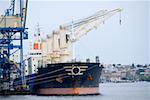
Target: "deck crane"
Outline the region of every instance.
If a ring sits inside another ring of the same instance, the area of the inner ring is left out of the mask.
[[[87,18],[78,20],[73,22],[72,20],[72,22],[62,26],[62,28],[63,28],[72,34],[69,35],[69,41],[72,43],[77,41],[81,37],[94,29],[96,29],[99,25],[104,23],[105,21],[117,13],[122,11],[122,9],[116,9],[111,11],[103,10],[102,10]],[[120,22],[121,24],[121,20],[120,18]]]
[[[79,40],[80,38],[94,29],[95,29],[105,22],[106,20],[110,18],[117,13],[122,11],[123,10],[119,8],[110,11],[104,10],[99,11],[91,16],[86,18],[74,21],[71,22],[60,26],[60,29],[58,31],[54,31],[52,35],[48,38],[49,44],[47,45],[51,46],[50,49],[49,51],[48,49],[49,55],[49,59],[50,59],[52,63],[60,62],[64,62],[68,61],[69,58],[71,53],[70,54],[69,48],[71,44]],[[120,25],[121,23],[121,18],[120,20]]]
[[[11,4],[9,8],[5,11],[4,15],[1,15],[0,18],[0,56],[0,68],[6,69],[5,70],[3,73],[7,75],[3,75],[4,81],[4,82],[9,85],[6,86],[8,87],[3,90],[10,90],[11,81],[10,83],[11,65],[13,65],[9,62],[11,62],[11,56],[17,52],[17,51],[21,51],[19,53],[19,63],[18,61],[19,69],[19,74],[20,72],[19,78],[21,75],[22,83],[23,87],[24,87],[26,83],[24,79],[24,71],[23,54],[23,39],[27,39],[28,33],[26,32],[27,28],[25,27],[26,23],[27,10],[28,0],[11,0]],[[8,61],[7,64],[7,66],[5,66],[5,62],[6,60]],[[17,10],[18,12],[15,11]],[[8,68],[3,68],[6,67]],[[9,73],[4,73],[7,72]],[[17,2],[17,6],[16,4]],[[17,41],[17,45],[16,43]],[[8,80],[5,80],[6,79]]]

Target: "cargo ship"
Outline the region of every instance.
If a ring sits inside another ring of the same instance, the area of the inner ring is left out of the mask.
[[[94,95],[99,94],[99,82],[103,66],[100,63],[99,58],[100,57],[96,56],[95,62],[90,62],[90,59],[87,59],[86,62],[76,61],[69,61],[71,62],[64,61],[65,59],[64,55],[62,56],[58,56],[58,54],[54,54],[57,52],[54,52],[53,56],[53,60],[51,59],[51,62],[45,62],[48,61],[48,54],[42,52],[46,49],[43,50],[43,48],[50,49],[50,48],[51,47],[43,45],[50,41],[50,38],[46,39],[49,41],[43,42],[39,42],[39,36],[38,38],[34,44],[33,43],[33,47],[30,51],[30,55],[29,53],[28,58],[27,64],[25,61],[25,70],[26,68],[25,74],[25,78],[26,84],[31,92],[32,94],[41,95]],[[21,78],[17,78],[14,83],[14,86],[16,90],[21,90],[22,83]],[[63,57],[63,61],[61,61],[61,57]],[[57,33],[53,33],[54,36]]]
[[[69,60],[73,54],[73,52],[69,49],[71,49],[71,45],[78,41],[81,37],[85,35],[89,32],[105,22],[106,20],[122,10],[118,8],[110,11],[105,10],[101,10],[97,12],[91,16],[88,17],[83,19],[72,21],[71,22],[66,24],[60,25],[58,30],[57,31],[53,31],[52,34],[47,35],[45,39],[41,38],[40,30],[38,26],[38,30],[35,41],[33,45],[33,50],[31,50],[29,59],[28,63],[29,63],[28,69],[29,73],[27,74],[25,78],[27,86],[28,86],[32,93],[34,93],[38,95],[82,95],[99,94],[99,81],[101,74],[103,66],[99,63],[99,59],[100,58],[96,57],[96,62],[90,62],[89,60],[85,62],[73,62]],[[21,82],[19,78],[17,78],[15,84],[14,84],[16,88],[20,86]],[[120,20],[120,25],[121,23],[121,18]]]
[[[76,61],[74,60],[70,61],[66,60],[70,57],[70,53],[68,50],[69,47],[67,41],[64,37],[68,36],[64,32],[63,34],[64,28],[60,27],[60,33],[54,31],[51,37],[47,37],[46,40],[41,40],[40,36],[40,32],[38,32],[38,36],[33,45],[28,56],[28,60],[25,67],[27,73],[25,78],[26,84],[29,88],[32,94],[41,95],[94,95],[99,94],[99,82],[101,74],[102,68],[103,68],[101,64],[99,62],[99,58],[100,57],[96,56],[96,61],[94,62],[90,62],[90,59],[87,59],[86,62]],[[17,78],[14,83],[15,83],[14,86],[16,90],[22,86],[21,79],[22,78]],[[62,46],[59,47],[60,43],[56,43],[60,41],[54,41],[57,40],[63,41]],[[61,33],[64,36],[59,37]],[[68,48],[65,51],[64,48]]]
[[[87,62],[77,62],[73,63],[73,62],[71,63],[63,63],[51,64],[47,64],[47,67],[42,68],[38,68],[38,73],[26,76],[27,83],[26,83],[29,87],[32,94],[41,95],[96,95],[100,94],[99,91],[99,82],[103,66],[99,63],[97,62],[93,63]],[[15,86],[17,91],[17,87],[21,85],[21,83],[20,79],[16,79],[16,81],[14,85],[14,88]]]
[[[60,63],[56,64],[48,64],[46,68],[38,68],[38,73],[36,78],[32,81],[32,85],[30,86],[33,86],[31,90],[33,90],[36,94],[41,95],[78,95],[99,94],[99,79],[101,74],[102,68],[102,66],[99,66],[99,63]],[[30,82],[31,81],[27,82],[30,83]]]

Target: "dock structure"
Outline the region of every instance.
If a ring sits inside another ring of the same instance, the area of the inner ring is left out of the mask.
[[[1,15],[0,18],[0,83],[1,83],[0,87],[0,91],[2,91],[2,94],[8,94],[9,92],[14,90],[13,85],[13,80],[16,78],[21,76],[22,82],[22,88],[25,88],[25,85],[26,83],[24,79],[24,70],[23,53],[23,40],[28,38],[27,28],[25,27],[26,23],[26,19],[27,7],[28,0],[20,0],[19,3],[20,1],[19,5],[16,5],[17,6],[19,6],[19,14],[15,12],[14,13],[15,9],[15,0],[11,0],[11,4],[9,8],[5,11],[4,15]],[[11,59],[15,53],[19,53],[19,59],[17,63],[11,60]]]

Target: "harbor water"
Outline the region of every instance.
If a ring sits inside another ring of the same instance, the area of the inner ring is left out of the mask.
[[[101,93],[100,95],[86,96],[34,96],[30,95],[20,96],[0,96],[0,100],[149,100],[150,98],[150,83],[148,82],[138,82],[134,83],[104,83],[100,84],[100,93]]]

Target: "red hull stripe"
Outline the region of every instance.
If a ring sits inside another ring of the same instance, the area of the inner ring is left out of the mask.
[[[91,94],[99,94],[99,88],[97,87],[93,87],[95,88],[91,87],[91,88],[89,87],[87,88],[47,88],[39,89],[38,94],[41,95],[68,95],[66,94],[71,95],[76,95]]]

